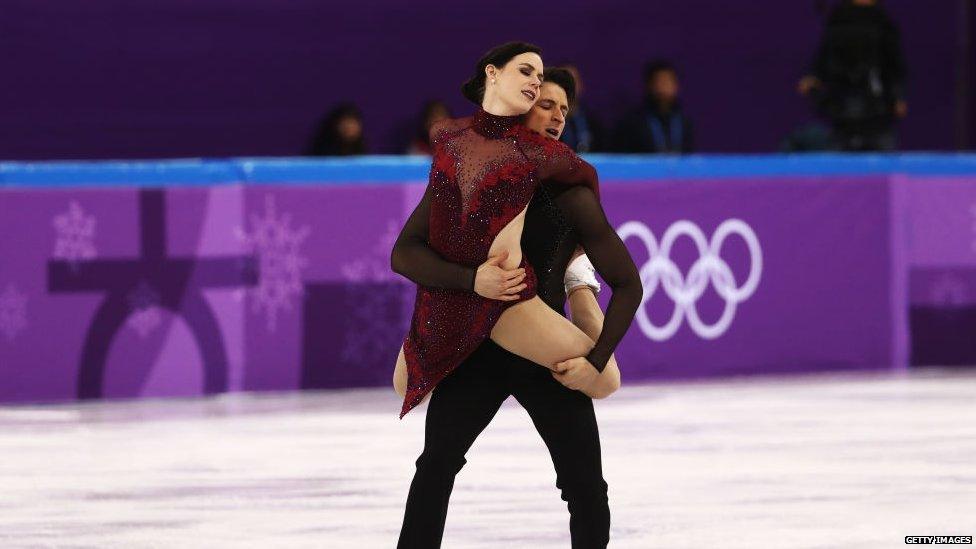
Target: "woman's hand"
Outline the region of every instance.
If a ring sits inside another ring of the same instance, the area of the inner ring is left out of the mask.
[[[500,265],[508,256],[508,251],[503,251],[500,255],[489,257],[486,262],[479,266],[475,274],[474,291],[479,295],[486,298],[504,301],[514,301],[519,299],[519,293],[528,286],[523,282],[526,275],[524,267],[511,270],[505,270]]]

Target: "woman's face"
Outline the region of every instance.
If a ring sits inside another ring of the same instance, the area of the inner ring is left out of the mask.
[[[541,87],[539,98],[526,116],[525,125],[530,129],[553,139],[559,139],[563,131],[569,110],[567,95],[563,88],[552,82],[544,82]]]
[[[539,96],[539,90],[542,82],[543,66],[541,57],[535,53],[527,52],[515,56],[500,69],[490,64],[486,68],[486,80],[485,103],[493,102],[495,107],[506,112],[497,114],[523,114],[529,111]]]

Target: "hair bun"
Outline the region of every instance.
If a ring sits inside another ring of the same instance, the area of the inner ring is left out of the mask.
[[[484,74],[482,73],[480,78],[476,75],[465,82],[461,87],[461,92],[464,97],[475,104],[480,106],[484,92]]]

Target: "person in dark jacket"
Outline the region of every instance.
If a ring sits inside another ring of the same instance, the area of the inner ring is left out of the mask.
[[[616,133],[616,150],[621,152],[686,154],[693,151],[692,127],[691,122],[682,110],[679,99],[680,84],[676,68],[668,61],[654,61],[647,64],[644,72],[645,96],[643,104],[626,115],[618,125]]]
[[[798,91],[814,100],[818,112],[830,121],[838,148],[851,151],[890,150],[895,148],[894,122],[908,113],[904,90],[906,70],[897,27],[876,0],[842,0],[831,12],[827,20],[820,46],[813,61],[810,74],[803,77],[798,84]]]
[[[575,105],[566,119],[565,128],[562,135],[561,140],[578,153],[597,152],[605,150],[605,140],[601,124],[581,102],[581,98],[583,91],[583,85],[578,68],[571,64],[565,64],[560,67],[568,72],[575,81]]]
[[[358,107],[351,103],[342,103],[337,106],[320,121],[315,135],[309,147],[308,154],[312,156],[347,156],[362,155],[367,153],[364,136],[362,115]]]

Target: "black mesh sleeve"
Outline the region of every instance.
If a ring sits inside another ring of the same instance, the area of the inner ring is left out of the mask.
[[[540,179],[546,183],[555,186],[584,186],[588,188],[599,197],[598,175],[594,167],[578,156],[575,152],[562,142],[546,139],[542,144],[533,143],[523,149],[527,156],[535,161],[538,167]]]
[[[587,356],[590,363],[601,372],[631,324],[642,299],[642,287],[638,271],[626,247],[608,221],[597,196],[586,186],[578,186],[567,189],[556,197],[556,203],[576,232],[582,246],[598,272],[612,290],[612,295],[606,312],[603,329],[594,347]]]
[[[391,267],[393,271],[420,285],[434,288],[468,290],[473,291],[476,269],[463,266],[445,260],[430,247],[428,236],[430,211],[431,189],[429,185],[420,202],[407,220],[393,247],[391,255]]]

